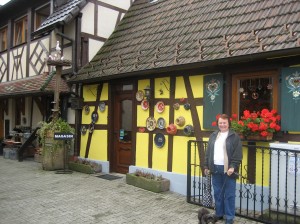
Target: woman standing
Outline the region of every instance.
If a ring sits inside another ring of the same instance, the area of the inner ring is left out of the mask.
[[[242,146],[240,138],[234,131],[230,130],[230,119],[228,115],[222,113],[217,120],[218,130],[212,133],[209,139],[208,145],[205,157],[204,171],[206,175],[211,174],[212,176],[212,183],[214,191],[214,196],[216,212],[216,221],[222,219],[225,214],[226,224],[232,224],[235,216],[235,202],[236,180],[238,171],[242,158]]]

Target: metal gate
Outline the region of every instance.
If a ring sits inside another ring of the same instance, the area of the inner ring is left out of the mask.
[[[250,219],[266,223],[295,223],[300,223],[300,168],[300,144],[299,149],[289,149],[277,147],[269,147],[261,146],[256,142],[248,142],[248,145],[243,145],[243,160],[240,169],[240,176],[237,181],[236,196],[236,215]],[[187,184],[187,202],[200,205],[201,206],[213,208],[214,204],[208,205],[205,202],[207,192],[206,179],[203,172],[204,155],[207,148],[207,141],[194,141],[190,140],[188,144]],[[212,195],[214,193],[208,192]]]

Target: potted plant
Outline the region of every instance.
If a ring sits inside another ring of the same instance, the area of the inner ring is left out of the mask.
[[[130,185],[131,185],[147,190],[157,193],[161,192],[168,191],[170,187],[170,182],[168,179],[164,178],[160,175],[156,175],[138,170],[134,173],[127,173],[126,176],[126,183]]]
[[[64,155],[65,151],[65,147],[70,146],[71,142],[62,140],[54,140],[54,132],[69,133],[74,133],[74,129],[65,121],[61,118],[57,118],[48,123],[46,122],[40,122],[41,126],[37,133],[39,137],[40,143],[42,146],[42,165],[43,169],[48,170],[55,170],[64,168],[64,160],[66,155]]]
[[[73,170],[79,172],[90,174],[99,173],[102,171],[102,167],[101,164],[81,158],[76,157],[73,161],[69,161],[68,166],[70,170]]]

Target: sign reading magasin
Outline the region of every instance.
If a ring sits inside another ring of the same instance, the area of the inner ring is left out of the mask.
[[[54,133],[54,140],[67,140],[72,139],[74,138],[74,134],[68,133]]]

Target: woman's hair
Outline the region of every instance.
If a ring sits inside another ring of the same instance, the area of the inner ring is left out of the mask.
[[[227,114],[221,114],[217,119],[217,124],[218,126],[218,122],[220,118],[225,119],[223,120],[228,120],[229,126],[230,127],[231,127],[231,123],[230,118]]]

